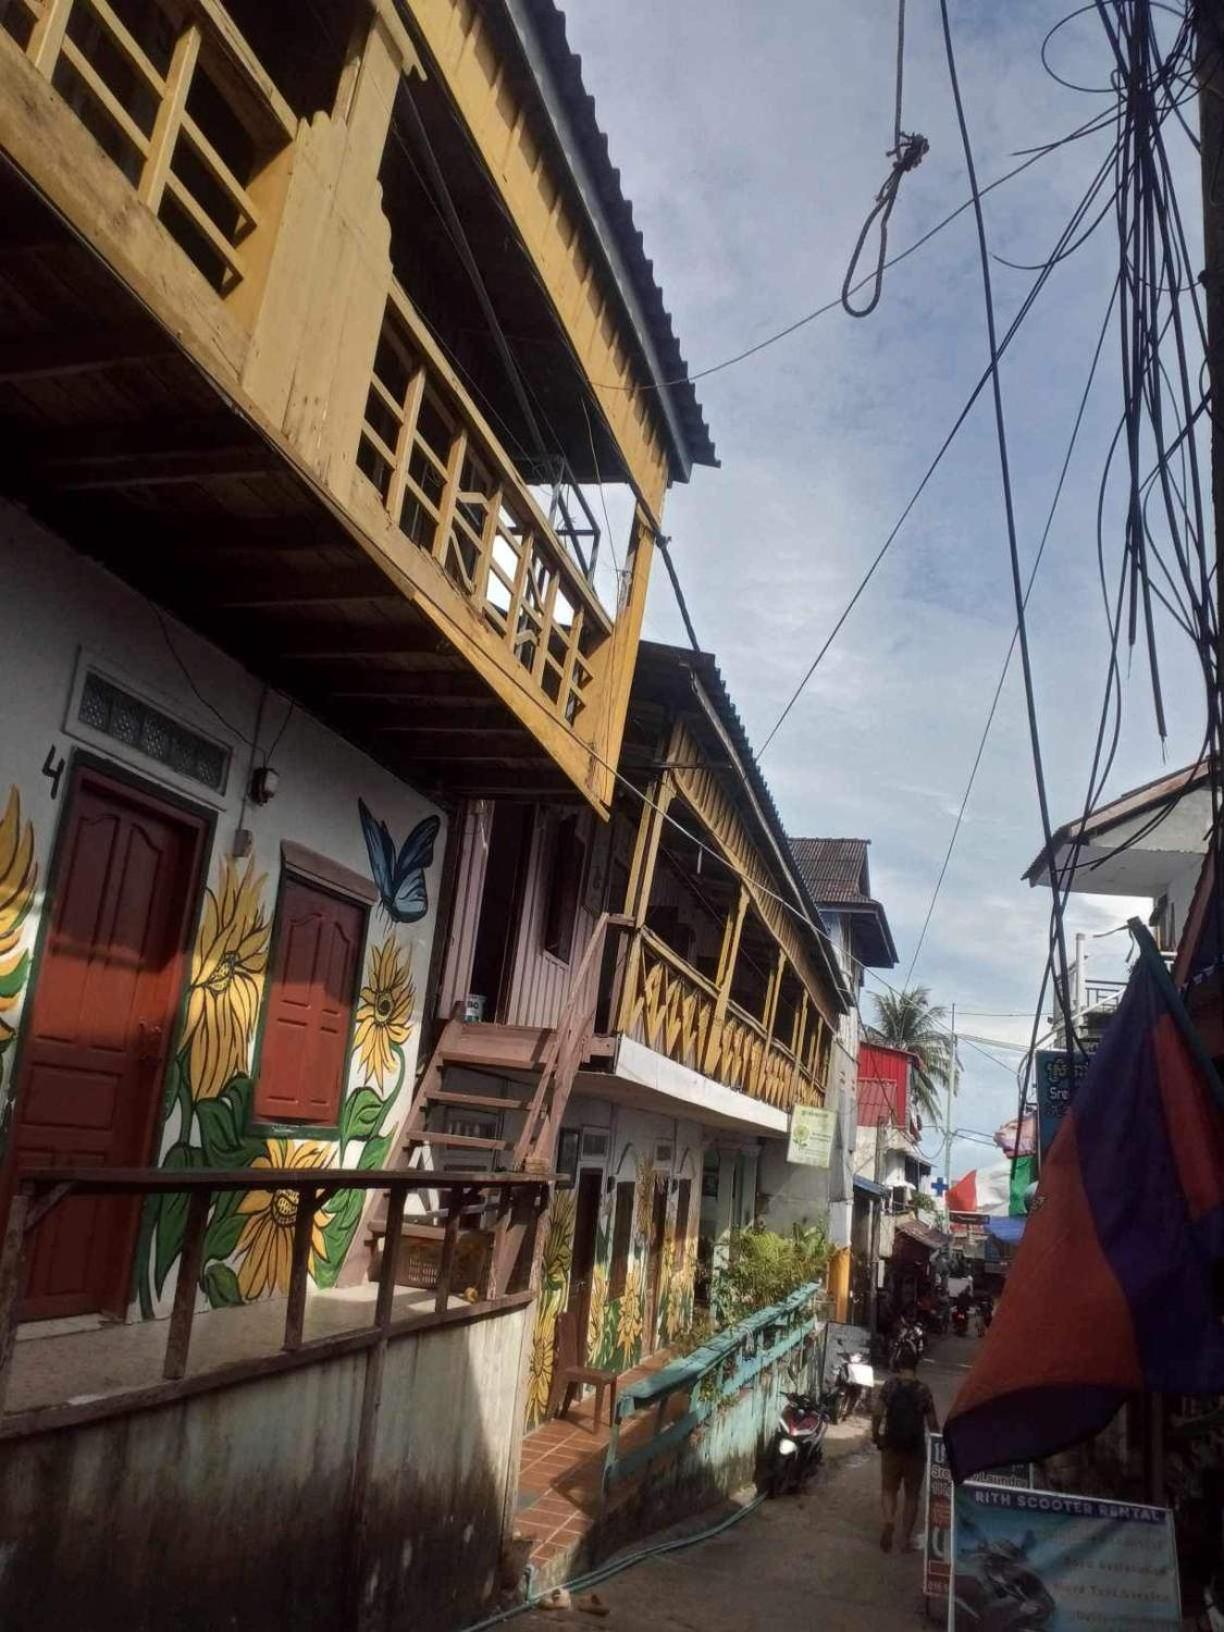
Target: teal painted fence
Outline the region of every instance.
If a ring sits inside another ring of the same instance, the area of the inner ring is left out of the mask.
[[[700,1349],[633,1385],[620,1396],[603,1470],[604,1513],[621,1499],[622,1488],[637,1481],[639,1494],[656,1506],[670,1494],[724,1494],[751,1478],[760,1455],[772,1436],[783,1390],[815,1388],[819,1374],[820,1316],[826,1298],[823,1285],[814,1282],[722,1333]],[[679,1415],[674,1402],[682,1395]]]

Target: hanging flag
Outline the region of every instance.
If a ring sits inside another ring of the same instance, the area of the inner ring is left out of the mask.
[[[1035,1176],[1033,1158],[1023,1157],[1015,1162],[1004,1162],[970,1172],[957,1181],[948,1192],[948,1207],[950,1212],[975,1213],[990,1216],[1021,1216],[1024,1211],[1023,1199],[1025,1191]]]
[[[1147,930],[1134,919],[1130,926],[1141,951],[1123,999],[1051,1146],[1016,1260],[980,1354],[948,1417],[945,1439],[957,1481],[1007,1462],[1042,1458],[1100,1431],[1128,1396],[1139,1392],[1224,1393],[1224,1093]]]

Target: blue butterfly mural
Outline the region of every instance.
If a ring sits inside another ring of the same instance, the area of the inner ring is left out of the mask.
[[[427,914],[428,904],[425,870],[432,864],[435,839],[440,827],[440,816],[425,817],[411,831],[397,854],[386,823],[376,819],[360,797],[358,803],[360,818],[369,856],[372,876],[379,893],[382,908],[391,919],[406,924],[417,922]]]

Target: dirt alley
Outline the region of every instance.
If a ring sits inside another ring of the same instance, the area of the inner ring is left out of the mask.
[[[769,1501],[723,1534],[684,1551],[637,1564],[595,1590],[611,1612],[604,1619],[575,1611],[531,1611],[507,1625],[537,1632],[603,1627],[613,1632],[851,1632],[899,1632],[931,1625],[923,1618],[921,1554],[881,1554],[877,1455],[869,1442],[824,1468],[804,1498]],[[936,1338],[920,1371],[934,1393],[941,1421],[969,1367],[976,1344],[971,1338]]]

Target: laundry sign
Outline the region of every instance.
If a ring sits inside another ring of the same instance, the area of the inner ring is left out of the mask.
[[[787,1160],[792,1163],[817,1167],[829,1167],[836,1123],[835,1110],[812,1106],[796,1106],[791,1110]]]

